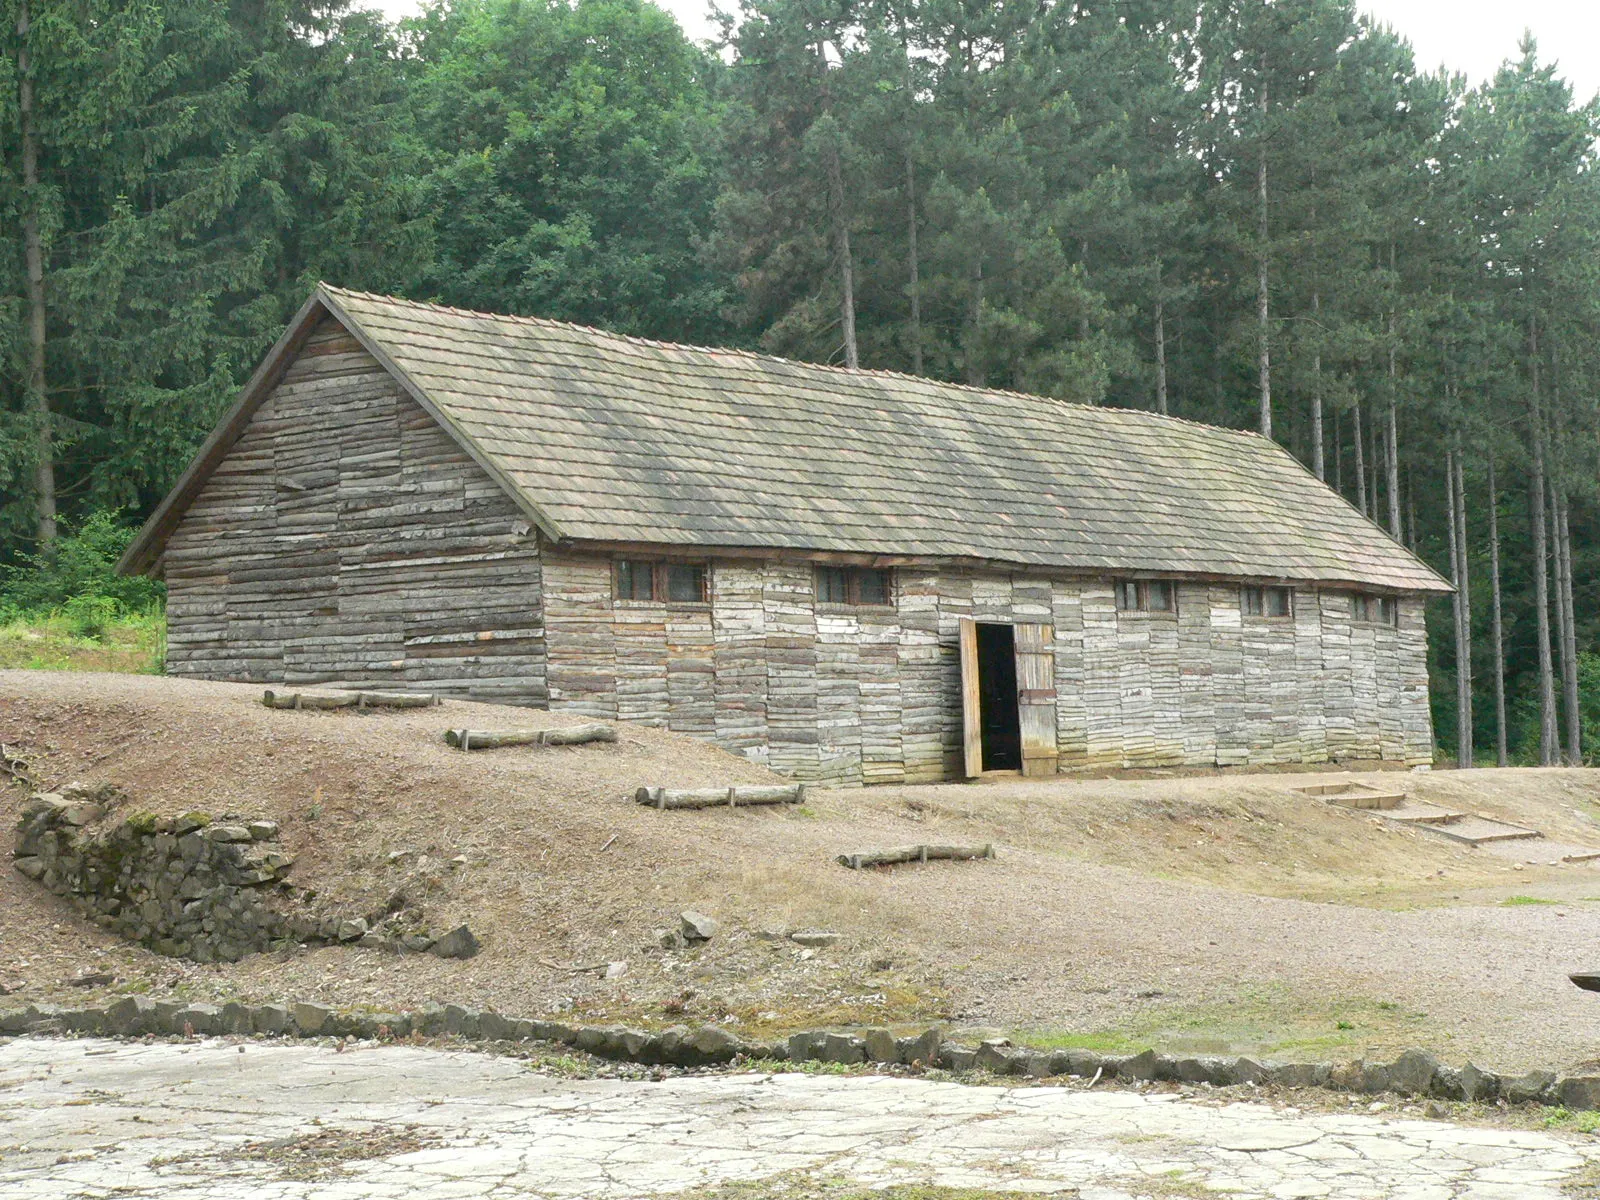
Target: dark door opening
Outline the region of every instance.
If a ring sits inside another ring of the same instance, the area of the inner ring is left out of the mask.
[[[1014,630],[1011,625],[979,623],[976,627],[982,754],[983,770],[1022,770],[1022,761]]]

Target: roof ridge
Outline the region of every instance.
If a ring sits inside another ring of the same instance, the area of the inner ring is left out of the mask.
[[[637,345],[668,350],[683,350],[716,355],[734,355],[758,361],[859,376],[899,380],[985,396],[1044,401],[1103,414],[1179,424],[1218,433],[1264,439],[1258,430],[1227,427],[1180,416],[1137,409],[1080,402],[1007,388],[987,387],[933,378],[885,368],[850,367],[797,359],[734,347],[720,347],[648,338],[552,318],[489,312],[340,287],[320,280],[318,286],[332,293],[474,318],[500,320],[569,330],[623,340]]]

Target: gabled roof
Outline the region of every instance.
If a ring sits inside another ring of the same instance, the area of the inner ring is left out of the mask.
[[[1401,591],[1447,591],[1446,582],[1267,438],[1137,411],[1094,407],[883,372],[840,369],[748,353],[650,342],[553,321],[482,314],[355,292],[322,285],[124,559],[124,567],[143,570],[156,560],[168,533],[324,310],[339,319],[527,510],[549,538],[564,541],[830,552],[1090,571],[1216,576],[1358,585]]]

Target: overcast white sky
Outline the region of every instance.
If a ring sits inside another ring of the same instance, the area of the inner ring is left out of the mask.
[[[1531,29],[1539,43],[1542,60],[1556,59],[1582,100],[1600,91],[1600,0],[1363,0],[1360,7],[1393,27],[1414,45],[1420,68],[1431,69],[1442,64],[1466,73],[1474,83],[1490,76],[1502,60],[1515,55],[1519,38],[1525,29]],[[675,15],[687,33],[696,39],[710,36],[707,0],[656,0]],[[414,11],[417,0],[369,0],[396,16]]]

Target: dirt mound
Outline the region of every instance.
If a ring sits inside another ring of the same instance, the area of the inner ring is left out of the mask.
[[[443,745],[445,726],[572,725],[580,718],[459,703],[428,710],[299,712],[264,709],[258,688],[133,676],[0,672],[0,743],[24,748],[42,785],[117,783],[147,812],[275,819],[297,883],[358,911],[417,906],[440,928],[467,921],[484,950],[466,963],[341,945],[260,955],[226,967],[185,964],[118,943],[11,870],[0,871],[0,987],[22,986],[6,1003],[95,994],[70,982],[85,970],[112,975],[111,990],[154,989],[193,999],[307,999],[388,1007],[454,1001],[526,1016],[557,1012],[628,1021],[729,1020],[752,1033],[816,1023],[889,1023],[936,1019],[1112,1048],[1144,1044],[1331,1058],[1417,1045],[1501,1067],[1564,1065],[1600,1054],[1592,1000],[1566,982],[1566,972],[1592,966],[1600,928],[1600,868],[1524,866],[1295,793],[1318,774],[1033,781],[815,792],[804,807],[661,812],[632,803],[635,787],[773,782],[765,769],[684,736],[624,726],[618,743],[461,753]],[[1565,842],[1600,841],[1600,774],[1583,771],[1360,776],[1438,802],[1538,827]],[[924,842],[992,842],[996,860],[852,872],[833,863],[840,852]],[[662,950],[657,939],[688,908],[717,917],[723,928],[706,946]],[[806,947],[782,935],[801,927],[838,931],[838,944]],[[9,831],[27,791],[0,787],[0,821]]]

